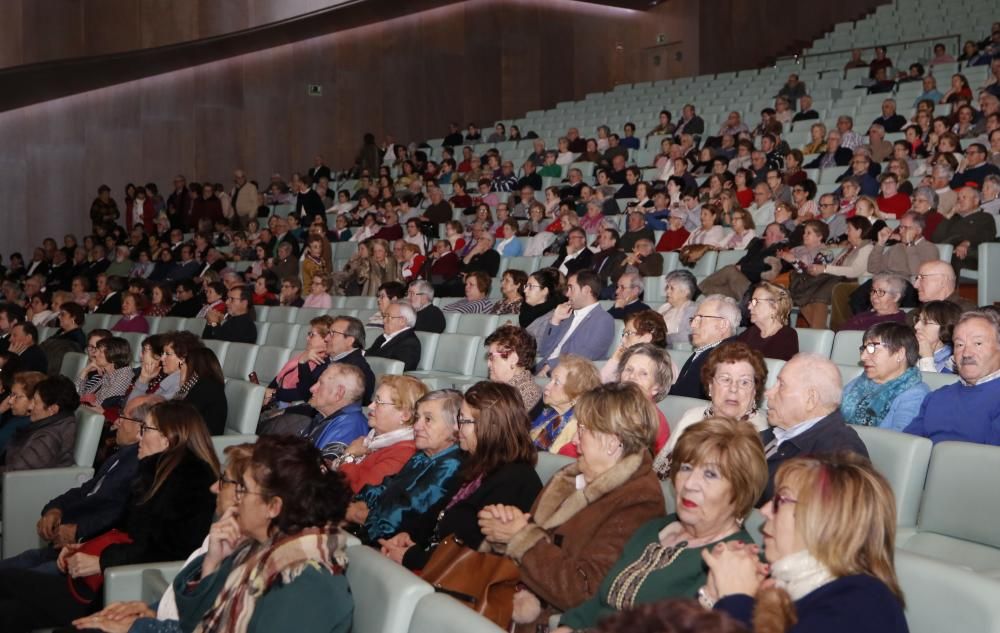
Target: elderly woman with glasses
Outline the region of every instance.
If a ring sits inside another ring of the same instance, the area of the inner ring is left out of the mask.
[[[534,631],[557,611],[566,611],[592,598],[598,588],[598,579],[604,577],[621,554],[629,537],[642,525],[665,514],[664,497],[651,467],[650,447],[655,442],[657,421],[656,408],[635,383],[603,385],[583,395],[575,410],[577,427],[574,439],[580,457],[554,475],[537,498],[529,514],[507,503],[488,506],[478,515],[481,531],[494,551],[504,554],[517,563],[524,588],[515,596],[513,618],[521,632]]]
[[[543,407],[541,390],[535,381],[532,371],[537,351],[535,339],[524,329],[511,325],[502,325],[485,340],[489,380],[510,385],[517,391],[528,414],[529,420],[535,419],[541,412]]]
[[[458,419],[463,398],[461,393],[451,388],[429,392],[417,402],[417,416],[413,427],[416,452],[396,475],[385,479],[381,484],[365,486],[347,509],[346,518],[364,543],[373,544],[402,532],[408,533],[415,542],[425,542],[433,531],[437,516],[461,485],[460,473],[464,462],[464,455],[457,442]]]
[[[666,302],[657,310],[663,316],[667,331],[666,344],[688,343],[690,339],[690,319],[694,316],[697,306],[694,300],[698,297],[699,291],[697,280],[691,272],[686,270],[676,270],[667,274],[664,281]]]
[[[477,550],[484,539],[477,516],[485,507],[497,504],[510,504],[522,512],[528,511],[543,486],[534,467],[537,455],[528,432],[528,420],[516,390],[512,386],[494,382],[482,381],[472,386],[465,394],[459,421],[459,445],[469,457],[461,474],[462,486],[439,515],[435,528],[428,541],[418,542],[405,532],[380,541],[383,554],[411,569],[422,569],[431,558],[437,545],[449,536],[468,547]]]
[[[752,620],[770,622],[769,631],[796,633],[831,633],[847,631],[858,633],[906,633],[908,629],[904,613],[904,602],[893,564],[896,524],[895,502],[890,485],[868,460],[849,453],[835,456],[793,458],[782,464],[776,474],[774,501],[764,507],[764,552],[769,566],[760,561],[758,546],[732,542],[718,544],[701,554],[709,570],[708,579],[699,596],[703,604],[727,613],[749,626]]]
[[[838,327],[836,331],[855,330],[866,330],[874,324],[886,322],[894,322],[903,323],[906,319],[906,313],[901,310],[899,305],[906,288],[906,280],[898,275],[884,273],[873,276],[870,297],[873,308],[869,311],[856,314]]]
[[[792,307],[792,298],[785,288],[766,281],[757,285],[753,292],[750,302],[750,315],[751,325],[739,335],[737,339],[760,351],[764,357],[787,360],[799,352],[798,334],[789,324],[789,317]]]
[[[846,421],[851,424],[877,427],[900,431],[904,430],[918,413],[925,397],[930,391],[916,365],[919,358],[919,347],[913,328],[901,323],[886,322],[874,325],[866,331],[859,351],[864,371],[844,387],[841,406],[841,411]]]
[[[626,351],[635,345],[642,343],[650,343],[657,348],[665,349],[669,339],[665,322],[660,313],[647,309],[630,314],[625,319],[625,324],[622,334],[621,344],[617,347],[609,360],[605,362],[600,371],[601,381],[605,383],[617,381],[622,358]],[[676,375],[677,371],[675,364],[670,361],[672,375]]]
[[[768,372],[763,355],[757,350],[740,341],[724,342],[710,352],[701,370],[701,383],[711,402],[707,407],[700,405],[688,409],[674,425],[669,442],[656,454],[653,465],[654,469],[662,478],[667,476],[671,462],[671,453],[688,427],[713,416],[722,416],[745,423],[759,432],[768,428],[767,416],[762,407]]]
[[[761,441],[753,428],[727,417],[709,417],[690,428],[676,447],[669,477],[678,508],[674,514],[654,519],[639,527],[625,545],[620,558],[611,566],[593,597],[562,615],[557,633],[569,633],[573,630],[593,628],[604,616],[643,604],[674,598],[686,598],[696,595],[708,578],[702,555],[719,543],[753,542],[743,525],[767,483],[767,468]]]
[[[133,371],[130,365],[131,357],[131,349],[127,340],[117,337],[108,337],[97,342],[92,364],[101,379],[95,384],[88,381],[85,374],[77,379],[76,386],[82,404],[87,405],[102,412],[106,408],[117,408],[122,402],[132,383]]]
[[[574,407],[578,399],[584,394],[596,388],[602,384],[600,376],[592,362],[580,356],[569,354],[560,355],[560,362],[552,372],[550,379],[542,393],[544,407],[531,424],[530,434],[538,450],[574,457],[578,456],[576,444],[572,441],[576,433],[577,423],[574,414]]]
[[[919,360],[916,366],[922,371],[945,373],[956,373],[952,347],[952,337],[954,328],[962,314],[961,308],[949,301],[930,301],[913,310],[909,315],[909,319],[913,326],[918,344]]]
[[[412,457],[416,451],[413,428],[417,413],[417,402],[430,391],[423,382],[411,376],[384,375],[381,379],[368,412],[369,425],[372,429],[367,435],[352,442],[334,466],[344,474],[353,492],[357,494],[363,487],[380,485],[386,478],[397,474]]]

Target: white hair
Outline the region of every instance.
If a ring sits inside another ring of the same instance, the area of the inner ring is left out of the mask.
[[[404,318],[407,326],[411,328],[415,326],[417,317],[415,311],[408,301],[400,299],[391,301],[390,305],[395,305],[399,307],[400,316]]]
[[[796,373],[796,383],[802,388],[815,390],[823,407],[835,409],[840,405],[843,390],[841,374],[835,363],[827,357],[819,354],[803,352],[795,355],[786,365],[794,361],[806,363],[809,370]]]
[[[719,294],[713,294],[705,297],[702,303],[714,303],[719,316],[723,318],[729,325],[731,335],[736,333],[742,321],[742,312],[738,303],[730,297]]]

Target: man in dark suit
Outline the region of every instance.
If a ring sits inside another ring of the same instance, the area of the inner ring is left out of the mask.
[[[681,368],[669,395],[708,399],[708,395],[701,379],[701,370],[710,352],[735,334],[742,318],[740,307],[734,299],[721,295],[710,295],[701,302],[691,322],[691,342],[695,350]]]
[[[614,319],[625,320],[630,315],[642,310],[649,310],[649,306],[640,300],[644,290],[644,279],[636,272],[625,272],[620,276],[616,285],[615,301],[614,305],[608,312]]]
[[[812,161],[804,166],[806,169],[827,168],[838,166],[843,167],[849,164],[853,156],[853,151],[840,145],[841,135],[839,131],[834,130],[829,132],[827,139],[827,148],[825,153],[819,155]]]
[[[315,183],[319,181],[319,179],[324,177],[330,180],[331,178],[331,170],[325,163],[323,157],[317,154],[314,158],[314,166],[309,169],[307,173],[311,182]]]
[[[599,234],[598,241],[599,251],[592,256],[591,268],[597,274],[603,289],[613,288],[618,279],[612,277],[612,271],[617,269],[625,257],[625,253],[618,247],[619,235],[618,229],[608,228],[603,228]]]
[[[566,244],[560,250],[560,254],[552,266],[567,276],[582,270],[589,270],[592,264],[593,253],[587,247],[587,235],[584,229],[580,227],[574,227],[567,234]]]
[[[202,266],[194,256],[194,247],[186,243],[181,246],[180,253],[180,259],[169,272],[168,277],[169,281],[176,281],[194,278],[200,271]]]
[[[404,362],[404,371],[413,371],[417,369],[421,356],[421,344],[413,329],[416,322],[416,313],[408,302],[404,300],[396,300],[391,303],[387,309],[384,323],[384,333],[378,337],[367,351],[367,357],[382,357]]]
[[[0,305],[0,352],[7,352],[11,343],[11,331],[16,324],[24,320],[25,316],[24,311],[21,307],[11,303]]]
[[[45,354],[38,345],[38,330],[29,320],[17,324],[11,328],[9,352],[19,355],[20,363],[20,371],[36,371],[47,374],[48,366],[48,361]]]
[[[675,138],[679,139],[682,134],[690,134],[696,137],[696,141],[704,132],[705,127],[704,120],[696,114],[694,105],[686,104],[682,110],[682,117],[678,122],[675,131]]]
[[[433,286],[424,280],[411,281],[407,294],[407,298],[411,306],[416,311],[416,323],[413,328],[418,331],[425,331],[435,333],[443,333],[446,326],[446,320],[442,311],[432,303],[434,296]]]
[[[202,338],[233,342],[256,343],[257,329],[251,313],[250,292],[245,286],[235,286],[227,292],[226,307],[228,311],[224,314],[216,310],[210,310],[206,315],[206,325],[203,331]]]
[[[370,405],[375,388],[376,378],[364,355],[365,335],[365,326],[358,318],[347,316],[337,316],[328,333],[327,344],[328,362],[349,364],[358,368],[364,376],[364,394],[361,402],[366,406]]]
[[[198,289],[196,283],[191,279],[184,279],[177,283],[175,292],[176,296],[176,301],[168,312],[168,316],[184,318],[192,318],[196,317],[204,302],[199,297],[197,293]]]
[[[849,451],[868,457],[866,446],[852,427],[845,422],[839,408],[842,394],[842,380],[837,366],[826,357],[813,354],[797,354],[784,365],[775,384],[766,394],[768,403],[767,414],[771,427],[760,434],[768,464],[769,482],[760,503],[770,500],[774,493],[774,475],[781,463],[798,455],[815,455]]]
[[[125,282],[121,277],[113,276],[107,276],[103,274],[98,277],[97,289],[100,294],[105,287],[108,291],[103,294],[103,298],[95,308],[94,313],[101,314],[121,315],[122,299],[121,293],[125,290]],[[103,278],[105,286],[101,287]]]

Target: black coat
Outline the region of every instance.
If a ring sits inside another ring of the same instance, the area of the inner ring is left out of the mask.
[[[199,379],[196,384],[192,387],[183,400],[196,408],[202,416],[208,428],[210,434],[214,436],[224,434],[228,412],[228,406],[224,388],[224,384],[204,379]]]
[[[478,271],[484,272],[492,278],[496,277],[499,270],[501,255],[495,250],[491,249],[487,251],[476,255],[471,258],[468,263],[462,266],[462,272],[468,273]]]
[[[584,269],[591,269],[593,254],[589,249],[585,248],[581,253],[566,264],[567,271],[567,276]],[[560,251],[560,255],[552,265],[552,267],[557,269],[563,264],[567,255],[565,245]]]
[[[114,566],[161,561],[183,560],[202,544],[211,524],[215,508],[215,498],[210,489],[218,476],[209,465],[187,450],[174,470],[164,481],[157,492],[148,501],[140,502],[152,485],[158,462],[167,455],[162,453],[140,460],[133,495],[122,528],[134,541],[130,544],[114,544],[104,549],[100,557],[102,571]]]
[[[184,318],[193,318],[197,317],[199,311],[204,304],[202,300],[197,295],[189,299],[175,303],[168,312],[168,316]]]
[[[429,304],[417,312],[416,322],[414,326],[414,330],[436,333],[443,333],[446,326],[446,321],[442,311],[436,306]]]
[[[452,534],[472,550],[478,549],[484,538],[478,523],[478,513],[487,506],[495,504],[513,505],[523,512],[529,512],[543,486],[532,464],[520,462],[504,464],[483,479],[479,487],[467,497],[446,510],[437,522],[432,539],[437,542]],[[409,569],[422,569],[428,561],[434,549],[434,543],[419,543],[405,552],[402,563]]]
[[[218,325],[212,325],[206,324],[202,334],[202,339],[208,339],[255,344],[257,337],[257,330],[255,322],[249,315],[245,314],[228,318]]]
[[[97,314],[105,314],[120,315],[122,307],[122,294],[119,292],[114,292],[108,296],[96,307],[94,312]]]
[[[20,362],[20,367],[19,371],[37,371],[43,373],[47,373],[48,369],[48,360],[46,355],[38,344],[30,346],[19,356]]]
[[[834,155],[835,164],[838,166],[845,166],[849,165],[853,156],[853,152],[845,147],[839,147],[836,151]],[[804,166],[807,169],[816,168],[820,168],[822,159],[826,156],[826,152],[819,155],[812,161]]]
[[[828,454],[844,451],[856,453],[865,457],[869,456],[866,446],[851,425],[847,424],[839,408],[821,420],[814,426],[800,435],[782,442],[775,453],[767,458],[769,477],[768,483],[759,505],[771,499],[774,493],[774,477],[778,468],[783,462],[796,456]],[[767,453],[768,444],[775,439],[773,427],[759,433]]]
[[[413,329],[407,329],[397,334],[384,346],[386,338],[384,334],[380,335],[367,351],[367,356],[374,357],[382,357],[403,361],[405,371],[413,371],[417,369],[421,356],[421,344]]]
[[[702,383],[701,376],[701,370],[713,348],[705,350],[696,356],[692,353],[680,370],[676,381],[669,391],[669,395],[704,399],[708,400],[708,395]],[[721,344],[732,339],[725,339]]]

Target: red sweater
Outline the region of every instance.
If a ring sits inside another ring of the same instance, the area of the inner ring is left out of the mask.
[[[689,237],[689,232],[683,227],[677,231],[669,230],[663,233],[656,246],[656,250],[662,252],[678,251]]]
[[[343,464],[339,469],[345,476],[354,493],[358,493],[365,485],[379,485],[387,477],[397,474],[411,457],[415,454],[416,448],[413,440],[398,442],[390,446],[378,450],[366,456],[362,462],[357,464]]]
[[[902,217],[911,207],[911,202],[910,197],[902,193],[898,193],[888,199],[880,196],[876,199],[876,203],[880,211],[887,213],[893,213],[897,219]]]

